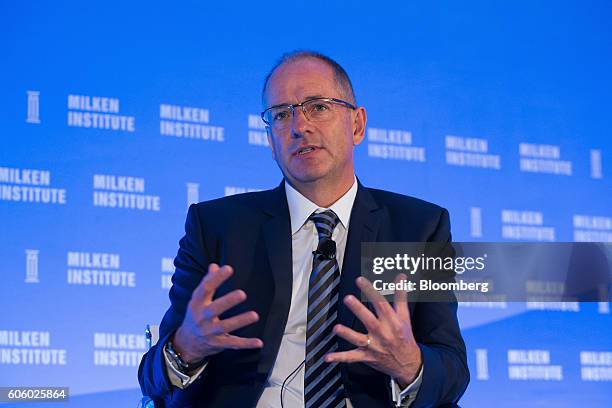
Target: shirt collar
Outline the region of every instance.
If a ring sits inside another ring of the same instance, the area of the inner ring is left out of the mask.
[[[348,230],[351,212],[357,192],[358,184],[355,176],[354,181],[350,189],[340,198],[328,208],[322,208],[317,205],[304,196],[289,184],[285,180],[285,189],[289,210],[291,222],[291,230],[293,236],[307,221],[311,214],[317,210],[325,210],[330,209],[335,212],[344,228]]]

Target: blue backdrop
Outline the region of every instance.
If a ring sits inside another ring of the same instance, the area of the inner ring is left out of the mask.
[[[302,48],[318,50],[338,60],[352,77],[358,102],[368,109],[367,139],[356,150],[357,174],[364,184],[426,199],[449,208],[455,241],[612,241],[611,171],[612,5],[607,1],[488,2],[484,1],[371,3],[326,1],[210,4],[147,2],[1,2],[0,11],[2,74],[0,78],[0,269],[3,290],[0,299],[0,386],[49,385],[70,386],[72,406],[135,406],[138,398],[136,367],[145,349],[142,334],[145,323],[158,323],[167,307],[172,264],[189,203],[277,185],[282,178],[269,152],[258,115],[263,77],[283,52]],[[612,406],[612,321],[608,304],[515,304],[461,305],[459,312],[473,379],[461,403],[467,407]]]

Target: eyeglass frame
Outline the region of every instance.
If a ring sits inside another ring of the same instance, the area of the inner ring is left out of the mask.
[[[319,100],[336,103],[353,110],[357,110],[357,106],[350,103],[341,99],[330,97],[316,97],[305,100],[298,104],[280,104],[272,106],[267,108],[262,112],[260,114],[262,120],[267,127],[271,128],[273,127],[271,123],[268,123],[265,118],[265,113],[272,109],[283,107],[287,107],[291,110],[292,118],[295,117],[295,110],[297,107],[301,107],[302,112],[309,121],[310,121],[304,108],[304,104],[312,101]]]

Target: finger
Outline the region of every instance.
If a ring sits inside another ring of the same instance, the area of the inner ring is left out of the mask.
[[[373,359],[368,355],[366,351],[362,349],[355,349],[350,351],[340,352],[336,352],[330,353],[326,355],[324,360],[328,363],[335,362],[347,363],[364,362],[369,362]]]
[[[408,306],[407,296],[407,292],[404,290],[397,290],[396,288],[394,295],[394,305],[395,311],[397,315],[400,320],[410,322],[410,318]],[[401,273],[396,276],[395,283],[398,284],[403,280],[407,279],[406,274]]]
[[[211,319],[214,317],[220,316],[221,314],[246,300],[247,297],[245,292],[239,289],[231,292],[227,294],[217,298],[207,306],[205,307],[204,312],[204,319]]]
[[[219,266],[215,263],[211,263],[208,267],[208,272],[203,276],[198,285],[195,289],[192,294],[192,299],[199,300],[203,300],[204,290],[204,282],[207,276],[208,276],[212,273],[215,273],[217,269],[218,271]]]
[[[222,332],[229,333],[243,327],[256,322],[260,319],[257,313],[253,311],[248,311],[250,312],[245,312],[227,319],[221,320],[218,324]]]
[[[215,264],[211,264],[209,268],[209,273],[206,275],[201,283],[203,293],[201,298],[204,304],[208,304],[211,303],[215,292],[223,282],[227,280],[233,273],[233,269],[231,266],[227,265],[219,267]]]
[[[221,347],[227,349],[248,349],[263,348],[263,341],[258,338],[245,338],[231,335],[227,335],[219,338],[218,343],[215,347]]]
[[[345,304],[355,315],[364,325],[369,332],[378,332],[379,322],[375,315],[356,298],[352,295],[347,295],[344,299]]]
[[[370,281],[363,277],[358,277],[356,281],[357,285],[361,291],[365,294],[366,298],[372,303],[377,313],[378,317],[385,319],[389,318],[393,315],[394,311],[387,301],[373,286]]]
[[[341,324],[337,324],[334,328],[334,333],[352,344],[358,347],[366,347],[368,344],[368,335],[353,330]]]

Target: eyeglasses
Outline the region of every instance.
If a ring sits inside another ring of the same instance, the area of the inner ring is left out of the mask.
[[[265,124],[276,130],[282,130],[291,126],[291,122],[296,108],[301,107],[306,119],[312,122],[322,122],[331,120],[339,107],[344,107],[356,110],[355,106],[343,100],[335,98],[312,98],[297,104],[286,104],[276,105],[266,109],[260,114]]]

